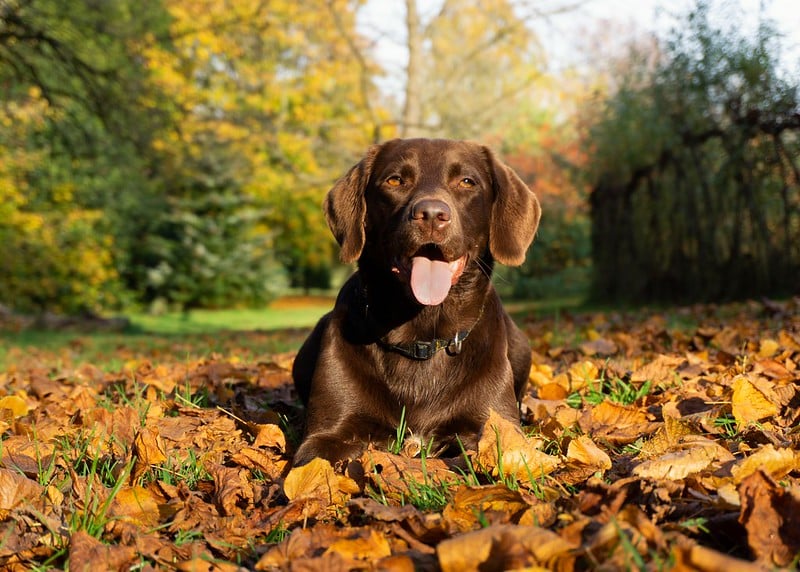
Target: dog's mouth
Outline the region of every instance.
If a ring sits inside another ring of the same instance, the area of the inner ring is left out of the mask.
[[[400,274],[410,274],[409,281],[412,292],[415,298],[420,304],[433,306],[441,304],[447,296],[452,286],[457,283],[465,268],[467,259],[466,255],[451,261],[447,260],[439,247],[433,244],[429,244],[422,247],[412,255],[407,264],[394,266],[392,270]]]

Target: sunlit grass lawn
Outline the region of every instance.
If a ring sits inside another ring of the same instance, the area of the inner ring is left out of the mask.
[[[253,359],[274,353],[296,350],[308,331],[323,314],[330,310],[334,299],[322,297],[282,298],[264,309],[196,310],[185,313],[171,313],[160,315],[136,314],[128,316],[131,324],[128,329],[118,332],[43,331],[34,329],[14,332],[0,330],[0,371],[8,370],[16,364],[38,360],[45,364],[55,359],[61,362],[79,363],[88,362],[109,369],[119,368],[126,355],[131,359],[185,360],[217,354]]]
[[[322,315],[333,307],[333,296],[297,296],[279,299],[264,309],[195,310],[158,315],[140,314],[129,315],[130,328],[119,332],[102,332],[22,330],[18,332],[0,331],[0,373],[21,364],[36,361],[46,366],[53,366],[53,360],[62,363],[92,363],[110,371],[121,367],[126,359],[174,360],[189,360],[214,355],[251,360],[267,359],[270,354],[296,350],[310,329]],[[562,309],[579,307],[580,299],[565,299],[524,302],[509,302],[506,307],[514,317],[521,320],[528,315],[552,315]]]
[[[320,297],[289,297],[279,299],[268,307],[261,309],[242,309],[196,310],[159,315],[141,314],[129,316],[134,330],[156,334],[203,334],[229,330],[273,330],[308,327],[313,326],[319,318],[333,307],[334,298]]]

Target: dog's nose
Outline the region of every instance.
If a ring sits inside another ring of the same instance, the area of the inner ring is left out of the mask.
[[[423,199],[414,204],[411,211],[411,216],[413,220],[430,224],[434,230],[440,231],[450,224],[452,215],[451,210],[448,204],[441,200],[435,199]]]

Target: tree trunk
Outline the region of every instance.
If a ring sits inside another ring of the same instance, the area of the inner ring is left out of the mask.
[[[423,37],[416,0],[406,0],[408,62],[406,72],[407,76],[403,114],[400,126],[400,137],[417,137],[424,135],[422,111],[422,92],[421,87],[423,70],[421,66],[423,46]]]

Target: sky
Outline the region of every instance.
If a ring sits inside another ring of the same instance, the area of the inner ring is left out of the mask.
[[[621,47],[628,39],[646,31],[665,32],[672,27],[675,15],[685,14],[694,3],[690,0],[574,0],[533,0],[535,6],[577,5],[575,9],[553,16],[531,20],[529,25],[544,44],[549,68],[553,71],[587,63],[584,59],[604,56],[587,50],[587,39],[593,35],[605,33],[613,36]],[[405,24],[405,0],[368,0],[359,17],[360,28],[369,37],[376,41],[375,56],[396,78],[388,77],[381,84],[381,88],[393,90],[401,79],[407,56],[403,43]],[[760,7],[765,16],[774,21],[779,31],[786,35],[782,64],[787,69],[800,74],[800,0],[712,0],[712,5],[730,5],[743,14],[742,22],[752,25],[752,30],[757,29]],[[441,4],[441,0],[416,0],[422,15],[434,13]]]

